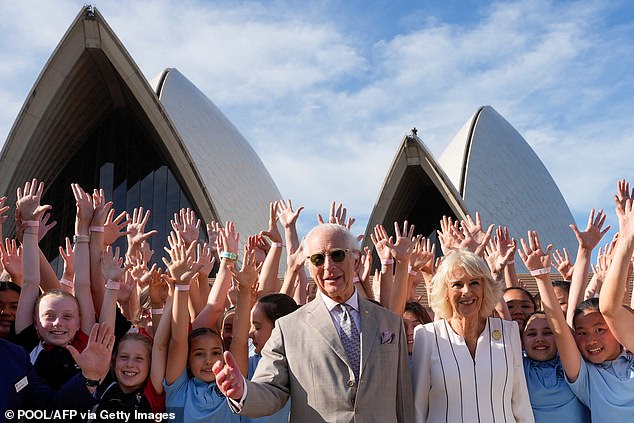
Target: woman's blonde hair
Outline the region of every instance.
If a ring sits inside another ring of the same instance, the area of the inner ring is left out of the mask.
[[[447,282],[462,272],[466,273],[470,278],[480,280],[483,285],[483,295],[482,302],[479,314],[480,318],[487,318],[494,309],[501,296],[502,288],[499,283],[492,278],[490,271],[484,259],[474,253],[464,250],[457,250],[444,258],[432,280],[432,286],[430,294],[430,304],[435,314],[442,318],[450,318],[453,314],[453,309],[448,299],[448,291]]]

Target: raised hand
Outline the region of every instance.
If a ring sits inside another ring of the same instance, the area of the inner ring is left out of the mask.
[[[149,279],[148,283],[149,287],[149,294],[151,302],[153,308],[161,308],[167,299],[169,294],[169,286],[166,280],[162,276],[162,270],[154,264],[150,269],[148,273]]]
[[[369,279],[370,274],[372,266],[372,250],[368,247],[364,247],[364,254],[361,254],[360,259],[358,271],[357,271],[359,279],[365,284]]]
[[[85,349],[80,354],[71,344],[65,347],[71,354],[76,364],[81,368],[83,376],[87,379],[94,380],[103,380],[107,374],[110,368],[112,350],[114,345],[115,339],[112,328],[105,324],[94,324],[90,333],[88,343]]]
[[[207,224],[206,227],[208,238],[208,245],[214,255],[217,254],[218,248],[217,242],[220,230],[222,229],[218,222],[211,222],[211,224]]]
[[[392,245],[387,245],[391,255],[399,262],[409,262],[409,259],[412,253],[413,248],[417,239],[414,238],[414,225],[410,225],[408,230],[408,222],[404,220],[402,233],[397,221],[394,223],[396,238],[396,242]]]
[[[21,247],[18,247],[15,239],[6,238],[4,245],[0,241],[0,258],[2,262],[2,265],[11,277],[14,283],[21,285],[22,275],[22,254]]]
[[[508,262],[515,253],[516,246],[515,244],[515,240],[513,240],[513,246],[509,249],[507,244],[503,246],[504,242],[500,242],[500,239],[496,237],[490,241],[488,246],[486,248],[486,254],[485,258],[493,275],[501,275]],[[504,254],[501,252],[504,251]]]
[[[62,246],[59,247],[60,256],[64,262],[64,272],[63,274],[65,278],[72,281],[74,274],[74,251],[73,251],[70,239],[67,236],[65,239],[65,248]]]
[[[305,261],[306,257],[303,250],[304,246],[304,238],[295,252],[291,254],[287,257],[287,265],[288,269],[299,269],[304,266]]]
[[[615,198],[616,207],[615,211],[619,222],[619,239],[621,239],[625,242],[631,242],[634,238],[634,211],[633,213],[634,191],[630,197],[628,192],[629,184],[624,180],[619,181],[619,191]]]
[[[459,221],[453,222],[451,217],[444,216],[440,222],[441,229],[437,231],[438,237],[440,241],[442,250],[444,255],[448,254],[452,251],[459,249],[462,241],[462,238],[459,236],[460,232],[458,227]]]
[[[522,237],[521,242],[523,250],[519,248],[518,253],[525,264],[526,268],[530,271],[534,271],[544,269],[550,269],[551,263],[550,257],[552,250],[552,245],[549,244],[545,251],[542,247],[538,235],[536,231],[528,231],[528,245]]]
[[[51,221],[49,224],[49,220],[51,216],[50,213],[46,213],[41,216],[41,218],[39,224],[38,237],[38,241],[41,241],[52,228],[56,226],[57,222],[58,221]]]
[[[129,263],[123,266],[123,259],[120,255],[120,250],[117,246],[113,253],[112,247],[108,246],[102,253],[102,259],[101,268],[103,276],[105,280],[120,281],[124,272],[130,267]]]
[[[215,262],[215,257],[212,256],[212,252],[210,247],[208,243],[203,243],[202,245],[200,244],[197,245],[197,258],[196,263],[201,266],[199,272],[206,277],[208,277],[212,270]]]
[[[478,229],[472,232],[473,228],[470,231],[468,222],[461,221],[460,227],[461,225],[462,233],[455,233],[454,236],[462,239],[460,246],[460,248],[468,250],[482,256],[491,237],[495,225],[491,225],[486,232],[486,233]]]
[[[249,236],[247,245],[249,250],[254,252],[257,263],[263,263],[270,248],[270,246],[263,236],[257,235]]]
[[[630,194],[630,185],[628,181],[624,179],[621,180],[617,181],[617,193],[615,196],[615,201],[620,202],[622,207],[625,207],[625,201],[629,200],[634,199],[634,187]]]
[[[568,253],[566,248],[564,246],[563,251],[563,256],[557,248],[552,257],[556,268],[563,278],[565,280],[570,281],[572,278],[574,267],[571,261]]]
[[[586,229],[582,233],[575,224],[571,224],[570,227],[574,232],[580,247],[589,250],[594,249],[601,239],[610,228],[609,224],[604,230],[601,230],[607,216],[600,209],[595,218],[595,209],[591,209]]]
[[[119,289],[117,293],[117,301],[121,304],[127,304],[129,301],[133,292],[137,286],[137,280],[132,277],[129,272],[125,272],[122,277],[120,281],[120,285]]]
[[[111,245],[119,238],[129,233],[125,229],[131,221],[128,214],[124,211],[114,218],[115,209],[110,209],[104,222],[104,235],[103,239],[104,247]]]
[[[44,186],[43,182],[38,182],[35,178],[30,182],[25,182],[24,191],[19,187],[17,189],[16,217],[22,221],[39,221],[44,212],[52,208],[50,205],[40,205],[41,197],[43,193]]]
[[[467,230],[473,239],[480,245],[484,244],[486,245],[491,236],[493,229],[495,225],[490,225],[486,232],[485,230],[484,232],[479,212],[476,212],[476,221],[474,222],[471,216],[467,214],[466,221],[462,222],[463,227]]]
[[[277,226],[278,216],[278,202],[270,202],[269,205],[269,228],[265,231],[261,231],[258,235],[267,237],[272,241],[270,242],[282,243],[281,235]]]
[[[233,253],[237,255],[238,250],[238,246],[240,234],[235,231],[235,226],[233,221],[227,221],[225,228],[221,228],[219,235],[219,239],[222,245],[224,251]]]
[[[283,200],[278,201],[278,217],[280,222],[284,228],[287,228],[297,224],[296,222],[301,212],[305,207],[301,206],[295,211],[293,211],[292,201],[289,198],[288,202],[288,206]]]
[[[338,224],[344,226],[349,230],[356,220],[356,219],[351,217],[346,221],[347,214],[347,210],[341,202],[337,207],[335,200],[331,204],[330,209],[328,223],[333,223]],[[321,224],[325,223],[322,216],[318,213],[318,222]]]
[[[150,237],[156,234],[159,231],[153,230],[146,233],[144,231],[150,215],[150,210],[147,210],[144,215],[142,207],[133,209],[132,219],[127,227],[128,231],[127,235],[128,245],[132,245],[139,246]]]
[[[246,245],[244,248],[244,253],[241,271],[236,271],[235,267],[230,270],[234,278],[238,283],[238,290],[247,289],[252,290],[254,285],[258,282],[258,268],[261,267],[257,265],[254,251],[249,250]]]
[[[126,263],[128,271],[127,273],[131,276],[133,280],[137,282],[141,288],[145,286],[142,282],[143,277],[149,272],[147,263],[141,255],[139,252],[135,257],[126,256]]]
[[[390,260],[392,257],[391,252],[391,248],[393,248],[392,237],[388,237],[387,233],[384,227],[379,224],[374,227],[374,234],[371,234],[371,239],[374,245],[376,250],[379,257],[383,261]]]
[[[188,209],[180,209],[180,220],[178,214],[174,212],[174,219],[170,221],[172,227],[175,232],[179,234],[184,241],[188,246],[195,241],[198,240],[200,229],[200,219],[197,219],[194,211],[188,208]]]
[[[189,285],[195,274],[199,271],[202,266],[194,262],[193,253],[196,244],[195,242],[191,244],[186,248],[183,240],[177,237],[177,235],[173,231],[168,238],[170,249],[165,248],[165,251],[170,255],[170,261],[164,258],[162,259],[175,283],[178,285]]]
[[[93,217],[94,212],[93,203],[91,195],[85,192],[79,184],[72,183],[71,186],[76,203],[76,214],[77,218],[76,225],[76,233],[79,234],[85,230],[87,232]],[[77,230],[81,227],[86,229],[81,231]]]

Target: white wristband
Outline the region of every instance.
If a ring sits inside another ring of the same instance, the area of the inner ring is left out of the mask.
[[[505,263],[508,265],[515,264],[515,260],[510,260]]]
[[[530,271],[530,275],[533,276],[538,276],[551,273],[550,272],[550,268],[540,268],[542,269],[538,269]]]
[[[120,282],[119,282],[112,280],[108,280],[106,284],[106,287],[107,289],[118,290],[120,289]]]
[[[391,258],[387,259],[381,259],[382,266],[383,265],[389,265],[394,263],[394,260]]]
[[[176,292],[177,291],[189,291],[190,289],[190,285],[183,285],[175,284],[174,288]]]
[[[63,277],[59,280],[60,284],[67,286],[71,288],[75,287],[74,286],[74,284],[72,280],[67,279]]]
[[[151,311],[151,315],[162,315],[164,311],[164,308],[156,309],[152,308]]]
[[[102,226],[90,226],[89,229],[90,232],[98,232],[103,233],[104,231],[104,227]]]
[[[284,244],[280,242],[272,242],[271,245],[273,247],[281,248],[284,247]]]
[[[410,265],[408,268],[408,274],[414,276],[415,276],[419,273],[415,270],[414,271]]]

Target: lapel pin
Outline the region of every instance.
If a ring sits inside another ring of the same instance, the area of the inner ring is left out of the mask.
[[[492,338],[497,341],[498,341],[502,338],[500,330],[496,329],[492,331]]]

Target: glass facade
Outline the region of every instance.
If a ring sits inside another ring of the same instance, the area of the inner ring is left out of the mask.
[[[136,206],[151,210],[150,218],[145,228],[146,232],[154,229],[159,232],[148,240],[154,253],[152,262],[162,264],[163,248],[171,228],[170,219],[182,208],[191,208],[191,202],[170,168],[168,161],[142,123],[138,121],[129,109],[123,108],[112,111],[81,143],[77,151],[68,162],[61,165],[59,174],[47,185],[42,203],[53,205],[52,218],[58,223],[42,241],[41,247],[59,275],[63,273],[63,261],[59,258],[58,247],[64,244],[64,237],[74,235],[75,203],[70,184],[74,182],[79,183],[87,192],[99,187],[104,188],[106,199],[114,203],[115,216],[125,210],[131,215]],[[125,251],[126,245],[125,237],[121,237],[115,244]],[[205,227],[202,221],[201,228]]]

